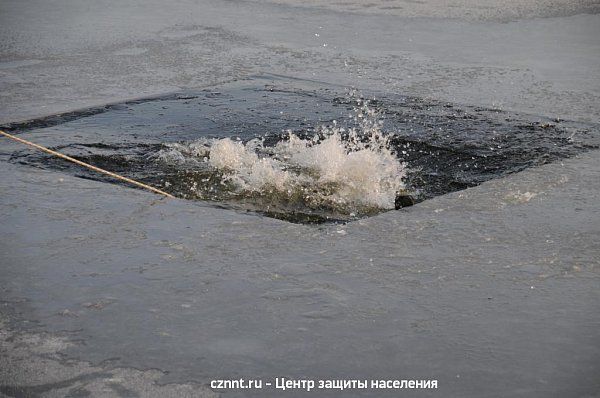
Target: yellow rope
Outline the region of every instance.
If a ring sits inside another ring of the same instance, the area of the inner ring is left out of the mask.
[[[173,195],[153,187],[131,179],[114,173],[97,167],[63,154],[34,143],[15,136],[0,130],[0,134],[5,136],[11,139],[50,154],[61,158],[87,168],[114,178],[148,190],[165,196],[171,198],[175,198]]]

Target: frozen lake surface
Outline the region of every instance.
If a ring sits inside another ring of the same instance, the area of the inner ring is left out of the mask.
[[[600,164],[594,140],[600,100],[600,20],[593,2],[449,2],[388,2],[362,7],[357,3],[230,1],[71,2],[2,2],[0,33],[0,123],[28,131],[22,136],[89,160],[134,155],[155,145],[194,141],[198,133],[219,138],[280,133],[282,129],[308,130],[347,116],[347,89],[356,88],[384,112],[384,129],[404,139],[436,146],[445,160],[438,170],[472,187],[458,191],[443,186],[417,205],[344,224],[303,225],[214,206],[214,202],[166,200],[138,190],[94,180],[3,139],[0,148],[0,393],[7,395],[214,396],[207,385],[212,378],[409,378],[439,380],[438,390],[413,391],[414,395],[451,397],[554,396],[594,397],[600,390],[600,313],[599,264]],[[508,145],[489,174],[458,172],[463,154],[479,155],[491,129]],[[291,93],[268,90],[254,75],[294,88]],[[266,106],[244,114],[239,92]],[[442,122],[456,136],[433,135]],[[247,396],[247,391],[227,391],[222,396]],[[255,396],[280,396],[280,391],[263,391]],[[458,111],[475,119],[448,118]],[[136,175],[152,169],[142,161]],[[325,88],[316,98],[302,94]],[[380,396],[380,392],[362,391],[356,395]],[[81,109],[95,108],[83,119]],[[133,101],[156,95],[156,101]],[[34,118],[37,124],[18,124]]]

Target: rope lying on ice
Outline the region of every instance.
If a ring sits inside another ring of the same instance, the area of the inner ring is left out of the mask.
[[[89,164],[63,154],[52,150],[45,147],[23,139],[0,130],[0,134],[6,137],[21,143],[35,148],[42,151],[87,168],[92,170],[139,187],[165,196],[171,198],[175,198],[173,195],[153,187],[131,179],[114,173]]]

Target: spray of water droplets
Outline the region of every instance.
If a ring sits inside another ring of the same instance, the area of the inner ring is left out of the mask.
[[[159,161],[196,171],[187,175],[187,183],[182,185],[186,197],[244,203],[269,211],[331,214],[335,217],[345,216],[356,217],[394,208],[394,202],[397,194],[405,189],[403,180],[406,174],[406,167],[398,159],[391,147],[388,136],[382,132],[377,113],[369,107],[368,102],[358,100],[354,115],[354,127],[346,128],[338,126],[336,122],[318,127],[312,135],[300,134],[290,131],[283,133],[275,144],[266,145],[263,137],[244,142],[230,139],[204,139],[188,143],[167,144],[155,157]]]

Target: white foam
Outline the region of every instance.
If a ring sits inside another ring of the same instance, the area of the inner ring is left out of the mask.
[[[388,137],[380,131],[381,124],[376,119],[376,114],[362,102],[356,113],[357,128],[346,130],[335,125],[320,128],[312,138],[302,138],[290,130],[286,133],[288,138],[271,147],[265,146],[262,139],[254,139],[245,143],[228,138],[199,141],[187,144],[171,144],[159,154],[161,160],[171,162],[202,161],[222,177],[223,186],[239,197],[261,195],[312,209],[326,209],[345,214],[362,214],[383,209],[393,209],[397,193],[404,190],[405,165],[401,163],[391,149]]]

